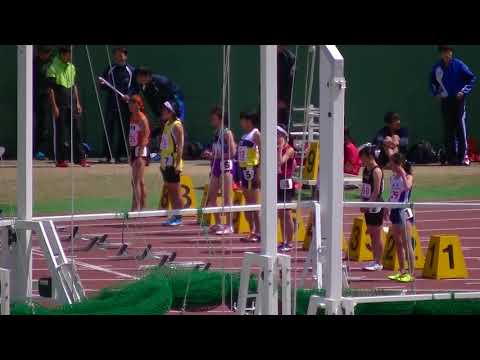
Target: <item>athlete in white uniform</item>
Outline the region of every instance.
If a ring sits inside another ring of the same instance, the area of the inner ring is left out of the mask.
[[[392,209],[389,217],[392,224],[393,235],[396,243],[396,247],[399,264],[399,273],[389,276],[388,278],[395,281],[406,282],[410,282],[414,281],[415,258],[413,248],[411,241],[412,237],[412,231],[413,215],[411,209]],[[390,180],[390,184],[391,188],[389,202],[399,202],[406,203],[410,201],[413,184],[413,178],[411,165],[406,162],[405,158],[402,154],[398,153],[391,156],[391,161],[393,174]],[[408,264],[408,273],[405,268],[405,257],[407,258]],[[385,211],[385,217],[387,217],[388,211]]]

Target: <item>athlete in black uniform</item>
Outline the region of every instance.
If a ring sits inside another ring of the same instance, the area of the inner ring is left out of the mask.
[[[382,171],[376,162],[375,157],[375,148],[371,146],[366,146],[360,150],[360,157],[364,166],[363,174],[361,195],[362,201],[369,202],[376,202],[383,201],[382,197],[384,180]],[[360,210],[364,213],[367,226],[367,232],[370,236],[372,240],[372,248],[374,256],[374,261],[365,267],[364,270],[375,271],[382,270],[381,259],[383,252],[383,244],[381,240],[381,234],[383,222],[384,210],[381,208],[363,208]]]

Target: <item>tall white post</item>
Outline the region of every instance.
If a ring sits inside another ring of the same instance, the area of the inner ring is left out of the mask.
[[[32,216],[32,158],[33,154],[32,141],[33,93],[33,45],[17,45],[17,146],[17,216],[19,220],[31,220]],[[13,254],[14,258],[13,267],[11,275],[11,296],[13,301],[23,301],[31,297],[32,291],[32,261],[31,232],[26,230],[18,230],[17,235],[17,243]]]
[[[261,226],[262,254],[270,256],[274,265],[276,263],[277,249],[277,213],[276,209],[277,199],[277,174],[278,170],[277,159],[277,53],[277,45],[263,45],[260,47],[261,73],[261,188]],[[264,280],[265,290],[263,298],[264,302],[263,314],[268,315],[273,315],[278,313],[278,304],[277,289],[273,280],[273,268],[271,268],[272,273],[264,274]]]
[[[336,47],[332,45],[322,45],[320,49],[320,150],[321,157],[320,164],[320,197],[322,217],[322,244],[326,244],[327,250],[327,262],[325,270],[326,310],[328,314],[338,314],[339,306],[342,295],[342,260],[341,253],[343,218],[343,145],[345,80],[344,75],[344,59]]]

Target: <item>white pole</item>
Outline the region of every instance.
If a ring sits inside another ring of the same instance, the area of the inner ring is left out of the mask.
[[[336,47],[332,45],[322,45],[320,51],[320,152],[321,156],[320,165],[320,197],[322,216],[322,236],[326,237],[321,241],[327,245],[327,263],[325,277],[326,299],[327,312],[331,314],[337,314],[342,294],[342,271],[341,242],[343,218],[343,144],[344,114],[344,95],[345,91],[344,66],[343,58]]]
[[[33,45],[17,45],[17,52],[17,162],[17,216],[19,220],[31,220],[32,216],[32,158],[33,154],[32,143],[33,92]],[[14,249],[14,262],[11,277],[11,296],[13,301],[23,301],[31,297],[32,291],[32,264],[31,231],[19,230],[17,233],[17,243]]]
[[[277,174],[278,170],[277,161],[277,51],[277,45],[260,45],[261,71],[261,181],[261,226],[262,254],[270,256],[275,264],[277,253]],[[263,314],[268,315],[273,315],[278,313],[277,291],[274,283],[268,284],[268,279],[273,278],[273,274],[265,274],[265,279],[264,283],[267,290],[263,297],[266,307],[263,307]]]

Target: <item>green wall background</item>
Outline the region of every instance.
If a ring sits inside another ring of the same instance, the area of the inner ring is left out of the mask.
[[[430,97],[428,91],[428,74],[437,56],[436,47],[432,45],[340,45],[340,50],[344,56],[347,82],[346,115],[345,119],[357,143],[369,141],[376,130],[383,125],[383,114],[387,111],[400,111],[404,125],[409,127],[412,144],[422,139],[428,139],[434,143],[441,143],[442,130],[439,106],[436,100]],[[192,140],[208,142],[211,136],[208,120],[208,112],[212,105],[221,103],[222,69],[222,45],[159,46],[131,45],[129,49],[129,62],[135,65],[147,65],[156,72],[168,76],[180,85],[185,94],[187,109],[186,128]],[[259,46],[236,45],[231,48],[231,119],[233,129],[238,132],[238,115],[240,111],[256,109],[259,102]],[[7,147],[7,158],[13,158],[16,154],[16,46],[0,46],[1,55],[0,64],[4,70],[0,78],[0,111],[1,117],[0,144]],[[80,92],[84,105],[83,127],[85,138],[94,148],[95,152],[100,151],[103,132],[100,115],[84,45],[76,46],[73,57],[79,73]],[[480,138],[480,89],[475,88],[468,102],[468,123],[470,136]],[[299,46],[298,67],[294,98],[295,106],[302,106],[307,52],[306,46]],[[456,55],[466,62],[475,74],[480,75],[480,46],[457,46]],[[105,46],[95,45],[89,47],[95,75],[101,74],[108,63]]]

